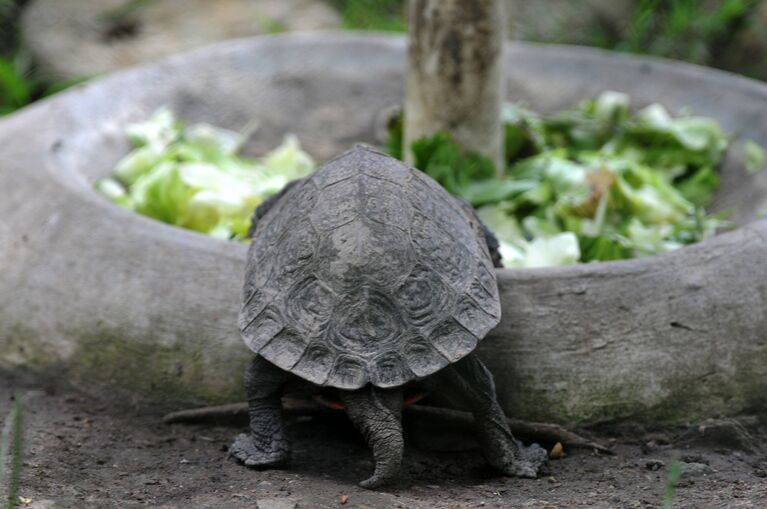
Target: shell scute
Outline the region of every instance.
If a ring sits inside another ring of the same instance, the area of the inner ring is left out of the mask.
[[[459,300],[453,315],[456,321],[477,337],[482,338],[497,324],[500,313],[495,317],[482,307],[468,295],[464,295]]]
[[[414,377],[413,374],[409,369],[407,364],[398,352],[387,352],[373,359],[370,373],[371,383],[379,387],[387,388],[401,386]]]
[[[258,352],[280,332],[284,328],[284,324],[281,314],[275,306],[270,305],[249,321],[242,328],[242,334],[245,341],[252,350]]]
[[[291,370],[303,355],[308,344],[306,336],[290,328],[284,328],[265,345],[260,349],[260,354],[269,361],[286,370]]]
[[[311,220],[318,231],[325,232],[351,222],[359,215],[359,204],[356,198],[358,187],[357,178],[352,178],[333,184],[320,190],[320,198],[311,213]]]
[[[444,318],[445,314],[450,312],[452,302],[456,293],[450,288],[436,272],[420,265],[411,272],[396,292],[396,298],[399,306],[404,312],[410,323],[417,327],[425,327]]]
[[[466,293],[478,306],[490,316],[499,319],[501,315],[500,303],[497,285],[493,276],[482,263],[478,264],[474,279],[472,280]]]
[[[404,358],[410,370],[418,377],[425,377],[443,368],[449,364],[449,360],[430,344],[427,340],[422,337],[415,337],[409,339],[406,343],[404,351]]]
[[[246,285],[243,294],[243,302],[238,319],[239,326],[241,330],[246,329],[253,321],[266,307],[270,301],[270,296],[268,292],[265,288],[254,285]]]
[[[463,357],[468,353],[474,350],[478,342],[477,337],[454,319],[448,319],[437,327],[432,333],[429,338],[431,342],[439,352],[452,362],[456,361]]]
[[[412,213],[411,206],[406,200],[401,197],[403,193],[402,186],[383,181],[376,182],[368,179],[370,185],[366,186],[364,198],[364,216],[372,221],[396,227],[404,231],[408,231]]]
[[[360,247],[359,253],[363,278],[372,284],[382,288],[392,286],[403,280],[412,269],[415,264],[415,255],[407,233],[397,228],[377,223],[370,223],[363,228],[365,234]]]
[[[332,290],[314,276],[310,276],[296,284],[288,293],[286,300],[286,312],[292,323],[301,332],[311,337],[316,337],[326,328],[334,309],[337,299]]]
[[[369,381],[369,376],[367,370],[367,363],[360,358],[343,354],[338,356],[327,380],[327,384],[337,388],[351,390],[360,388]]]
[[[398,348],[403,333],[407,330],[394,303],[384,294],[363,288],[358,291],[347,296],[338,306],[334,315],[331,320],[331,332],[328,337],[330,341],[339,351],[352,352],[364,358],[371,358],[379,352]]]
[[[411,237],[418,250],[418,254],[423,264],[432,268],[441,274],[457,289],[463,289],[473,270],[474,257],[465,247],[452,241],[451,237],[433,221],[420,214],[415,214],[411,231]]]
[[[327,379],[334,364],[337,353],[325,343],[320,341],[313,341],[306,349],[301,358],[291,371],[297,375],[309,381],[320,385],[324,384]]]
[[[399,185],[400,186],[408,181],[410,177],[409,169],[397,160],[374,151],[369,151],[379,157],[366,157],[360,166],[360,172],[369,177]]]

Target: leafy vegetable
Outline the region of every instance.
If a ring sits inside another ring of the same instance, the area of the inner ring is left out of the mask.
[[[674,117],[661,104],[653,104],[633,113],[629,96],[610,90],[571,109],[543,116],[513,104],[503,106],[507,165],[500,179],[489,159],[463,150],[446,132],[416,141],[412,146],[416,166],[440,182],[448,190],[474,205],[485,223],[499,238],[503,263],[510,267],[535,267],[630,258],[666,252],[712,236],[717,228],[727,225],[721,215],[707,215],[703,207],[709,203],[720,182],[716,172],[730,141],[713,119],[685,114]],[[764,167],[764,153],[757,144],[747,143],[745,149],[749,169]],[[401,137],[401,127],[398,123],[391,137]],[[401,146],[390,140],[388,146],[401,151]]]
[[[427,173],[440,183],[449,192],[460,195],[466,188],[474,182],[491,178],[495,175],[495,169],[492,161],[478,154],[464,151],[461,147],[449,134],[441,132],[431,137],[423,138],[414,142],[411,146],[416,167]]]
[[[314,168],[314,162],[300,147],[295,136],[288,135],[281,145],[258,162],[237,156],[246,135],[205,124],[196,124],[186,127],[167,109],[160,109],[147,122],[131,125],[125,130],[136,148],[116,164],[113,178],[101,179],[96,185],[98,190],[117,204],[152,218],[221,238],[246,239],[252,212],[262,201],[280,190],[290,181],[308,175]]]

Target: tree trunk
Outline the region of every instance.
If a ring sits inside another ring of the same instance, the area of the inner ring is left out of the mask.
[[[412,165],[413,155],[410,148],[413,141],[440,131],[448,131],[467,150],[475,151],[490,158],[499,170],[502,168],[503,154],[501,115],[501,102],[503,98],[502,60],[505,20],[502,0],[411,0],[408,57],[408,68],[405,110],[405,134],[406,160]]]

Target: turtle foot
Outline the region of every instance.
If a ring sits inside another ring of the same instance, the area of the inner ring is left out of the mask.
[[[278,449],[270,451],[263,451],[254,444],[253,439],[251,435],[242,433],[238,435],[229,449],[229,455],[235,458],[246,466],[253,468],[260,469],[276,468],[287,465],[289,459],[289,452],[285,449]]]
[[[539,445],[534,443],[528,447],[517,440],[517,452],[511,461],[505,463],[500,469],[504,475],[512,477],[529,478],[537,478],[541,469],[547,461],[548,455],[545,449]]]
[[[376,475],[373,476],[357,484],[364,489],[375,489],[385,485],[393,483],[396,478],[391,479]]]

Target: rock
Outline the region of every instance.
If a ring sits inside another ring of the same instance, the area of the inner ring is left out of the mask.
[[[680,461],[687,463],[702,463],[708,465],[710,464],[709,460],[702,455],[698,454],[685,454],[680,457]]]
[[[649,459],[645,461],[645,468],[649,470],[654,471],[660,470],[665,467],[665,462],[661,460],[657,459]]]
[[[714,472],[713,468],[708,465],[704,463],[692,462],[680,462],[681,468],[681,479],[686,480],[702,476],[708,475]]]
[[[91,76],[146,62],[155,61],[167,56],[223,40],[275,32],[339,28],[340,16],[326,3],[320,0],[155,0],[132,10],[125,9],[131,0],[34,0],[23,13],[21,26],[24,45],[30,50],[42,73],[53,79],[64,80]]]
[[[724,418],[720,419],[707,419],[696,426],[692,427],[685,432],[680,439],[683,444],[698,445],[713,447],[721,447],[729,449],[734,449],[742,451],[752,451],[759,447],[757,439],[749,432],[747,427],[737,419],[733,418]]]

